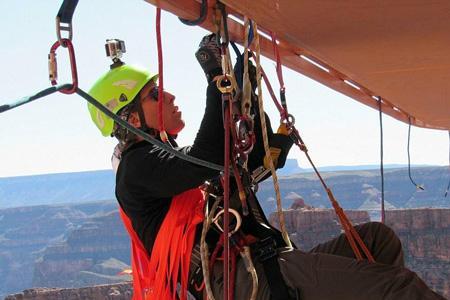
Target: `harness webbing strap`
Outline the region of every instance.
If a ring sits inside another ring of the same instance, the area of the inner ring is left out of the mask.
[[[58,12],[57,16],[63,24],[64,23],[71,23],[72,21],[73,15],[75,10],[78,3],[78,0],[64,0]]]
[[[271,300],[288,300],[293,299],[289,294],[287,286],[282,275],[278,261],[278,255],[275,251],[275,255],[271,257],[264,260],[259,260],[263,266],[264,271],[271,293]],[[275,290],[277,292],[271,292]]]

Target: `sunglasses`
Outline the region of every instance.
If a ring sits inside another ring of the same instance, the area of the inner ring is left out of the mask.
[[[152,100],[158,101],[159,95],[159,88],[156,84],[150,91],[148,95],[149,97],[150,95],[151,99],[154,99]]]

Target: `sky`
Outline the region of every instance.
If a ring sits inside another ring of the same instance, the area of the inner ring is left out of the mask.
[[[57,93],[0,115],[0,177],[109,169],[111,152],[116,143],[113,138],[104,138],[90,119],[85,100],[76,95],[66,95]],[[317,166],[379,164],[380,150],[380,138],[378,112],[328,88],[300,74],[283,68],[289,110],[296,118],[296,125],[309,149],[310,154]],[[104,44],[106,39],[117,38],[125,40],[127,52],[122,59],[127,63],[142,66],[154,72],[158,69],[157,60],[155,26],[155,7],[142,0],[96,0],[79,2],[73,20],[74,35],[73,40],[78,67],[79,87],[87,91],[97,78],[109,69],[110,61],[105,55]],[[55,17],[62,1],[46,0],[19,0],[15,1],[0,1],[0,11],[8,11],[0,19],[0,40],[2,61],[0,105],[12,102],[19,98],[33,94],[49,86],[47,56],[51,46],[56,40]],[[198,43],[206,32],[203,28],[185,26],[173,15],[163,11],[161,27],[163,44],[165,89],[173,93],[187,125],[177,140],[180,145],[187,145],[191,143],[199,126],[205,103],[206,79],[194,56]],[[411,134],[411,164],[448,165],[449,155],[449,140],[447,132],[413,127]],[[408,126],[384,114],[384,160],[386,164],[407,164],[407,140]],[[70,82],[70,69],[66,49],[60,47],[57,51],[59,83]],[[278,114],[269,97],[264,93],[265,107],[274,125],[279,121]],[[274,87],[278,89],[274,63],[264,59],[262,63]],[[302,153],[297,149],[293,149],[288,157],[297,159],[301,168],[310,167]]]

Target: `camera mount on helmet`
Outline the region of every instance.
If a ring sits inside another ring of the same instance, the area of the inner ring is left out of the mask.
[[[126,53],[125,43],[123,40],[117,39],[107,39],[106,41],[105,48],[107,57],[111,58],[113,62],[110,66],[111,69],[115,68],[124,64],[120,59],[125,51]]]

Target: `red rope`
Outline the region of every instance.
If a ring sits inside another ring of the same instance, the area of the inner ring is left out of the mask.
[[[281,60],[279,52],[276,38],[276,34],[273,32],[271,32],[271,36],[272,40],[274,54],[276,59],[276,64],[277,75],[280,85],[280,90],[284,90],[285,88],[282,72],[282,67]]]
[[[230,94],[227,95],[223,94],[222,98],[224,102],[224,110],[223,114],[224,118],[225,142],[224,167],[224,182],[223,186],[224,192],[224,220],[223,233],[226,238],[224,238],[224,260],[223,264],[224,270],[224,283],[223,281],[224,292],[224,300],[228,300],[230,295],[229,265],[230,256],[229,249],[229,187],[230,165],[230,127],[229,125],[230,121],[231,103]]]
[[[281,118],[285,119],[286,117],[287,119],[287,114],[286,112],[277,99],[274,92],[270,82],[268,79],[268,78],[262,67],[261,68],[261,73],[267,88],[272,99],[280,114]]]
[[[162,141],[165,142],[167,141],[167,137],[164,126],[163,113],[163,105],[164,97],[163,90],[164,92],[163,79],[163,55],[162,51],[161,32],[161,10],[158,6],[156,9],[156,34],[157,38],[158,60],[159,86],[158,87],[158,127]]]

